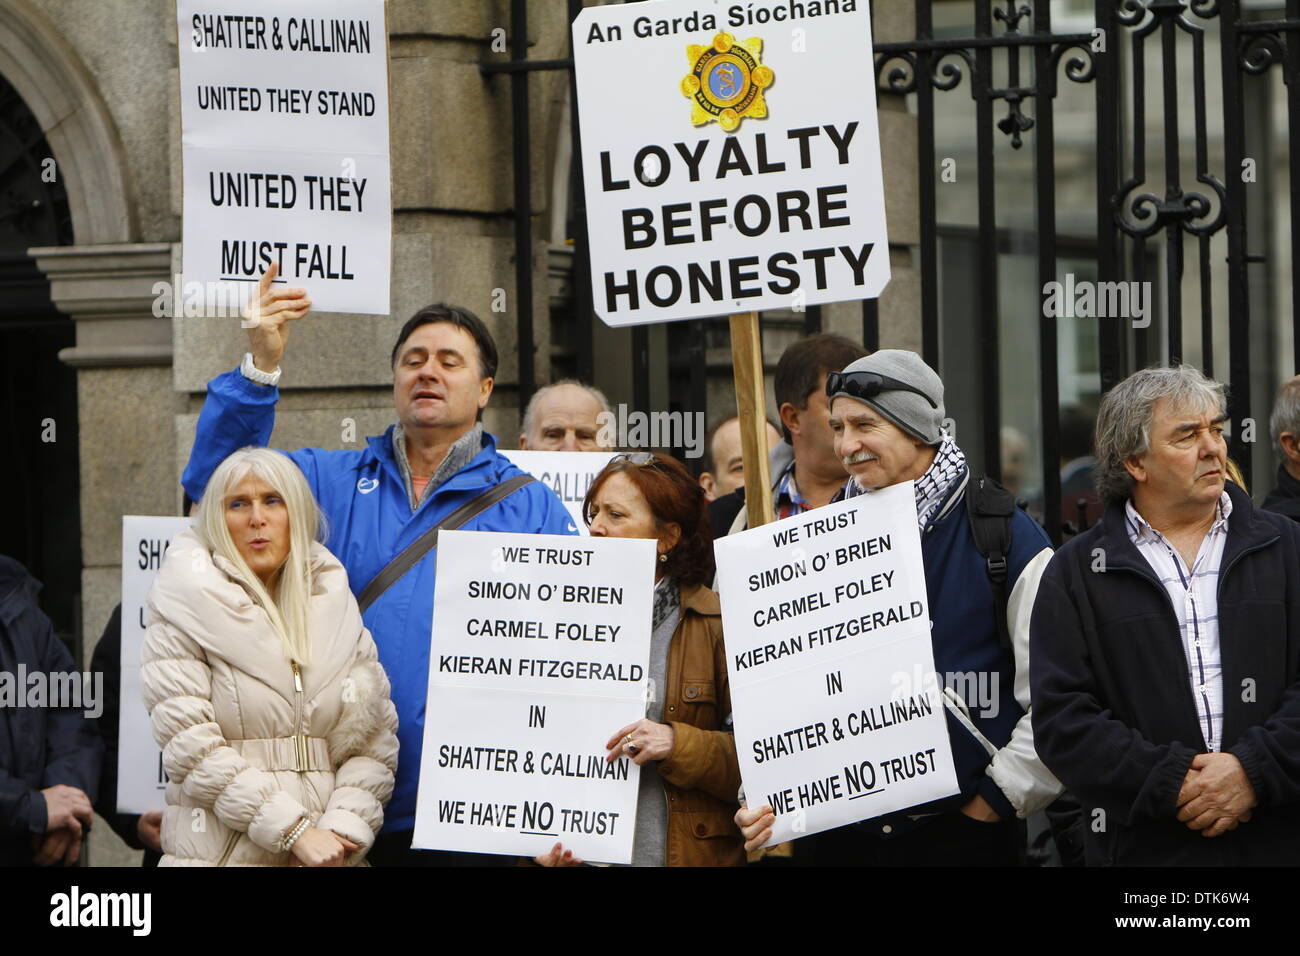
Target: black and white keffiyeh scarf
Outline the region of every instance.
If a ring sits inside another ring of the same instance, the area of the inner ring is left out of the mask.
[[[915,483],[914,488],[919,527],[923,532],[954,485],[968,471],[966,458],[949,433],[945,431],[934,460],[927,470]],[[868,493],[851,478],[846,485],[843,497],[849,498]]]

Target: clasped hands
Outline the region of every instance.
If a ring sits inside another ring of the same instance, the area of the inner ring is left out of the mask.
[[[1215,837],[1232,830],[1251,819],[1251,811],[1257,804],[1256,795],[1237,757],[1229,752],[1197,754],[1180,788],[1177,800],[1177,819],[1206,837]]]
[[[33,863],[40,866],[60,865],[71,866],[78,861],[84,834],[89,831],[93,816],[93,809],[88,796],[79,788],[59,783],[41,791],[46,807],[46,833],[32,836]]]

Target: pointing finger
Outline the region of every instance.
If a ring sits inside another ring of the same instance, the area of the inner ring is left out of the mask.
[[[274,279],[278,272],[278,261],[273,261],[259,279],[258,289],[259,295],[264,295],[270,289]]]

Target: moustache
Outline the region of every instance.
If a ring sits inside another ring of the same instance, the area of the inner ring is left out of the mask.
[[[859,452],[852,455],[848,456],[842,458],[842,463],[846,468],[852,465],[867,462],[878,460],[878,456],[874,456],[866,452]]]

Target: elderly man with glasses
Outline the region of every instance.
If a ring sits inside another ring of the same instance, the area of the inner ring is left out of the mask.
[[[913,481],[932,628],[933,655],[943,694],[959,793],[944,800],[815,835],[811,862],[826,865],[897,866],[928,865],[1015,865],[1021,861],[1024,838],[1017,821],[1053,802],[1062,787],[1037,757],[1032,731],[1028,685],[1028,621],[1040,577],[1052,554],[1045,532],[989,479],[971,474],[964,454],[946,429],[942,380],[915,352],[880,350],[828,376],[826,385],[835,450],[851,477],[838,498],[865,494],[906,481]],[[736,814],[750,847],[762,845],[774,820],[770,806]],[[988,529],[990,518],[1003,537],[994,550],[977,547],[974,528]]]

